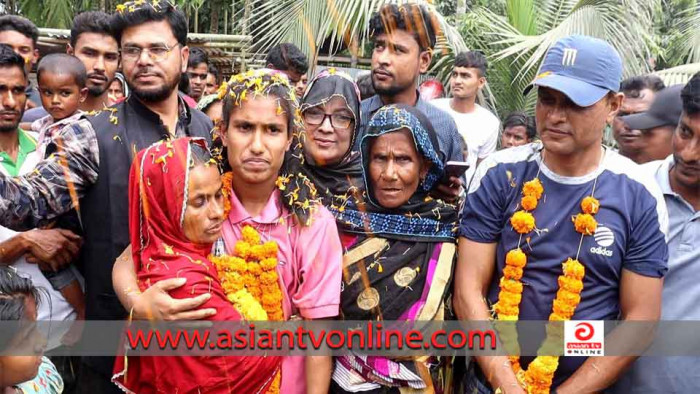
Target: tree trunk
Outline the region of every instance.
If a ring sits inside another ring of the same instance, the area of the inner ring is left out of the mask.
[[[467,6],[467,1],[465,0],[457,0],[457,2],[456,13],[457,17],[461,17],[465,15],[466,14]]]
[[[244,0],[244,14],[241,29],[242,27],[242,35],[247,35],[249,31],[249,20],[251,15],[252,7],[252,0]],[[243,45],[241,52],[241,72],[246,71],[247,69],[246,59],[247,53],[247,45]]]
[[[219,30],[219,14],[221,6],[221,0],[212,0],[210,3],[210,24],[209,33],[218,34]]]

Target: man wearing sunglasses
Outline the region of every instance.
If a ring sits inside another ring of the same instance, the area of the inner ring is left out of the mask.
[[[81,258],[86,284],[86,320],[122,320],[128,316],[114,293],[111,277],[113,263],[129,243],[128,216],[128,188],[129,170],[135,153],[162,139],[186,136],[204,137],[209,141],[212,124],[206,115],[185,105],[177,89],[181,74],[185,72],[189,55],[187,44],[187,18],[169,2],[140,0],[122,5],[113,20],[115,35],[121,47],[123,74],[132,93],[124,102],[67,126],[59,131],[47,148],[46,156],[31,175],[15,178],[0,175],[0,224],[17,230],[35,227],[78,206],[85,235]],[[84,357],[80,372],[78,392],[103,393],[120,393],[110,381],[114,357]]]

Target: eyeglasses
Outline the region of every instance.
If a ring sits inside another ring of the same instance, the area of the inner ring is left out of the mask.
[[[177,43],[170,47],[163,45],[158,45],[147,48],[143,48],[136,46],[126,46],[121,49],[122,57],[123,60],[134,61],[140,58],[143,51],[145,51],[150,59],[154,62],[160,62],[165,60],[173,49],[174,49],[181,44]]]
[[[331,123],[332,127],[339,129],[344,129],[350,127],[354,120],[352,117],[346,115],[340,114],[327,114],[323,112],[309,110],[303,113],[304,120],[311,125],[320,125],[324,122],[327,117],[330,118]]]

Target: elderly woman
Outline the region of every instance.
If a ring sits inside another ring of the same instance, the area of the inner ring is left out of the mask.
[[[182,138],[172,141],[157,143],[139,153],[131,168],[129,188],[130,216],[130,237],[133,248],[133,266],[138,278],[138,290],[145,290],[161,281],[177,278],[186,278],[187,285],[171,291],[171,296],[178,299],[205,294],[210,295],[203,307],[215,309],[216,313],[210,320],[241,321],[246,317],[241,309],[231,303],[227,297],[225,284],[216,274],[216,266],[208,256],[215,241],[221,236],[224,219],[224,197],[221,178],[203,139]],[[257,356],[235,357],[128,357],[122,355],[116,359],[113,381],[125,392],[142,393],[179,392],[185,393],[206,392],[212,393],[247,392],[261,392],[280,382],[276,379],[281,367],[281,358]]]
[[[456,206],[427,196],[444,176],[444,166],[439,157],[437,137],[430,123],[416,108],[400,105],[382,107],[370,120],[367,131],[360,144],[362,168],[365,190],[361,195],[348,199],[343,207],[331,208],[344,234],[343,241],[346,250],[343,275],[344,286],[341,295],[341,313],[346,320],[441,320],[455,255]],[[390,388],[437,389],[446,383],[437,379],[436,363],[424,358],[407,361],[399,361],[381,357],[350,355],[337,358],[332,392],[353,392],[371,390],[378,392],[391,392]],[[430,383],[421,377],[432,376]]]

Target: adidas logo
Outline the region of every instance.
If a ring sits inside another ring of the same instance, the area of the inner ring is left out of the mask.
[[[591,247],[589,251],[594,254],[610,257],[613,255],[613,251],[605,248],[614,244],[614,233],[608,228],[604,226],[598,226],[594,234],[594,238],[599,247]]]
[[[608,248],[602,247],[591,247],[590,250],[591,253],[600,255],[608,257],[610,257],[613,255],[613,251],[606,249]]]

